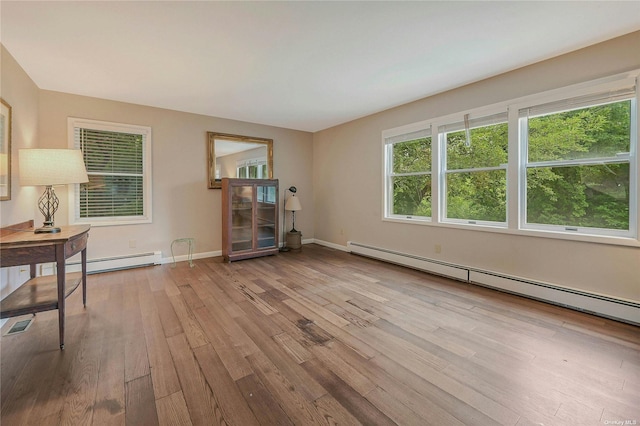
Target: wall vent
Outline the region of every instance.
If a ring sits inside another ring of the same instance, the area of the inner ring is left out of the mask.
[[[21,333],[27,331],[27,330],[31,325],[34,319],[34,317],[29,318],[24,320],[20,320],[13,324],[10,328],[4,335],[6,336]]]

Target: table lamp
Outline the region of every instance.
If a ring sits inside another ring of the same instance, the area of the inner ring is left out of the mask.
[[[43,227],[35,229],[34,233],[55,233],[60,232],[60,228],[54,226],[54,215],[59,205],[59,201],[52,186],[89,182],[81,151],[77,149],[19,149],[19,177],[21,186],[46,186],[44,194],[39,198],[38,203],[39,210],[44,216]]]
[[[295,228],[295,212],[302,210],[302,208],[299,199],[295,195],[295,186],[293,191],[289,190],[293,193],[287,200],[285,204],[285,211],[292,211],[292,222],[293,224],[291,232],[297,232]]]

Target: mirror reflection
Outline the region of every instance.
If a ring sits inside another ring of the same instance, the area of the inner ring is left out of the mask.
[[[221,188],[221,179],[225,177],[236,178],[269,179],[273,178],[273,140],[269,139],[212,132],[208,132],[209,157],[208,180],[208,188]]]

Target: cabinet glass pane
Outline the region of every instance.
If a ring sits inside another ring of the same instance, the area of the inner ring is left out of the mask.
[[[258,196],[257,211],[258,248],[274,247],[276,244],[276,211],[275,186],[263,186],[257,185],[257,192]]]
[[[252,249],[253,228],[252,223],[252,210],[253,186],[238,186],[232,188],[232,220],[231,239],[233,251],[248,250]]]

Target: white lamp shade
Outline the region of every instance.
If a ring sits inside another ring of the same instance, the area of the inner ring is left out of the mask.
[[[290,211],[297,211],[302,210],[302,208],[298,198],[295,195],[291,195],[287,200],[285,204],[285,210]]]
[[[88,182],[88,178],[81,151],[77,149],[19,149],[19,174],[21,186],[58,185]]]

